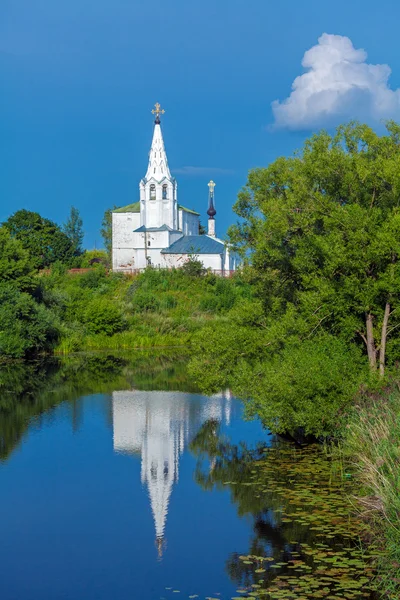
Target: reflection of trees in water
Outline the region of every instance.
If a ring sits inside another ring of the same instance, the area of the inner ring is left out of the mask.
[[[54,358],[32,362],[17,362],[0,365],[0,459],[6,459],[20,442],[28,427],[31,419],[39,416],[62,402],[70,402],[72,424],[75,431],[78,425],[80,412],[79,400],[82,395],[97,393],[110,393],[116,389],[123,390],[135,388],[144,389],[167,389],[191,391],[198,391],[189,379],[186,370],[186,359],[180,355],[168,354],[150,354],[146,352],[140,352],[128,355],[76,355],[65,358]]]
[[[231,444],[228,438],[222,435],[219,421],[210,420],[204,424],[190,445],[190,449],[198,459],[195,472],[195,480],[205,490],[217,489],[221,490],[229,488],[232,500],[235,504],[239,516],[247,516],[252,519],[253,533],[249,548],[241,554],[259,557],[271,557],[276,561],[286,562],[290,560],[293,552],[299,551],[303,542],[310,542],[310,532],[295,523],[282,523],[280,515],[282,510],[288,509],[290,503],[285,501],[281,494],[272,489],[268,491],[268,481],[265,481],[265,487],[261,494],[259,487],[253,484],[258,462],[267,458],[270,449],[262,445],[250,449],[245,443]],[[265,571],[261,576],[255,576],[254,564],[247,565],[236,552],[228,558],[226,565],[227,571],[232,580],[241,587],[249,587],[261,577],[266,584],[276,578],[276,571],[271,570],[260,561],[260,565]],[[279,449],[286,453],[292,444],[276,438],[273,448],[273,461],[279,461]],[[291,484],[290,477],[281,472],[279,480],[290,489]]]

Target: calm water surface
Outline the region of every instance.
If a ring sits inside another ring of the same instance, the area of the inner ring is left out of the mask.
[[[225,391],[210,397],[199,394],[188,379],[185,364],[147,356],[129,360],[111,357],[74,359],[66,364],[46,364],[0,370],[0,490],[1,539],[0,550],[0,597],[4,600],[144,600],[197,597],[232,598],[241,584],[254,582],[254,565],[247,567],[240,555],[282,556],[288,552],[291,533],[282,522],[282,501],[274,495],[263,501],[259,491],[235,485],[245,475],[249,481],[257,449],[274,443],[257,421],[244,422],[241,402]]]
[[[18,446],[13,448],[0,465],[1,563],[0,598],[17,600],[34,599],[153,599],[165,596],[171,587],[185,597],[191,594],[208,595],[218,592],[228,597],[237,588],[226,573],[226,563],[232,553],[248,548],[253,532],[253,519],[238,516],[236,506],[231,501],[229,489],[205,490],[196,480],[197,457],[190,449],[190,444],[206,423],[220,424],[220,433],[233,442],[247,441],[251,445],[269,440],[258,422],[243,422],[241,403],[225,392],[209,398],[193,393],[117,388],[109,393],[91,394],[64,401],[30,418]]]

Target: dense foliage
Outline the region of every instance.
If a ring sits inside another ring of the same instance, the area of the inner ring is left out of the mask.
[[[275,319],[294,309],[296,318],[300,318],[309,332],[327,331],[350,343],[363,344],[372,371],[378,366],[384,374],[388,336],[400,323],[398,316],[400,283],[400,127],[390,122],[387,135],[380,137],[367,126],[355,124],[339,128],[334,137],[322,132],[306,142],[302,152],[291,158],[280,158],[266,169],[258,169],[250,174],[247,186],[240,196],[235,208],[244,221],[231,229],[231,237],[242,250],[251,252],[254,277],[261,292],[265,308]],[[389,361],[397,359],[394,348]]]
[[[262,417],[265,424],[276,431],[293,431],[299,428],[316,435],[327,434],[333,430],[340,414],[353,400],[362,382],[371,382],[377,371],[383,378],[386,365],[393,365],[400,357],[400,345],[394,333],[400,325],[399,299],[400,285],[400,127],[390,122],[387,135],[380,137],[367,126],[355,124],[339,128],[334,136],[323,132],[307,140],[302,151],[289,158],[280,158],[268,167],[252,171],[234,208],[242,221],[230,229],[231,241],[249,263],[245,274],[258,300],[231,312],[228,323],[200,333],[196,339],[198,358],[193,359],[192,368],[199,378],[207,363],[205,384],[210,388],[220,385],[224,372],[237,392],[249,399],[248,410]]]
[[[12,236],[21,242],[23,248],[28,251],[34,268],[46,268],[58,261],[68,263],[76,254],[76,248],[75,244],[61,229],[58,225],[36,213],[25,210],[19,210],[3,223]]]
[[[20,358],[52,348],[58,336],[58,328],[55,317],[40,300],[41,296],[40,282],[36,276],[33,262],[28,252],[22,246],[21,242],[10,235],[7,229],[3,227],[0,230],[0,360],[5,357]]]
[[[202,270],[201,274],[189,274],[182,269],[168,271],[149,268],[133,278],[120,274],[110,273],[100,263],[84,274],[69,274],[62,270],[53,269],[52,274],[41,278],[44,300],[61,322],[61,338],[58,351],[67,352],[85,349],[126,349],[138,347],[187,345],[194,333],[211,323],[223,321],[227,313],[235,304],[239,305],[245,297],[251,296],[251,288],[237,277],[231,280],[219,278]]]
[[[35,287],[34,274],[34,268],[28,252],[22,246],[21,242],[11,237],[9,231],[4,227],[0,227],[0,282],[11,284],[21,290],[29,290]]]

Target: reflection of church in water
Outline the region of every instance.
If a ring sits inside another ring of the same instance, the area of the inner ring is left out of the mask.
[[[156,544],[161,557],[164,541],[164,533],[169,502],[173,485],[179,479],[179,459],[185,447],[197,433],[203,423],[212,418],[228,424],[231,417],[231,397],[228,391],[206,399],[181,392],[133,391],[120,391],[112,394],[114,448],[116,452],[141,455],[141,479],[143,485],[147,485],[156,531]]]

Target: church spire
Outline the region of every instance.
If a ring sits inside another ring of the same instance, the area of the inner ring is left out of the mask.
[[[155,116],[155,123],[152,143],[149,155],[149,161],[146,176],[147,181],[152,178],[158,181],[160,181],[165,178],[171,179],[171,175],[169,169],[160,123],[160,115],[165,113],[165,109],[161,109],[160,103],[156,103],[152,112]]]
[[[208,222],[208,235],[215,238],[215,222],[214,218],[216,214],[215,204],[214,199],[214,189],[216,184],[212,180],[208,183],[209,191],[209,197],[208,208],[207,213],[209,217]]]

